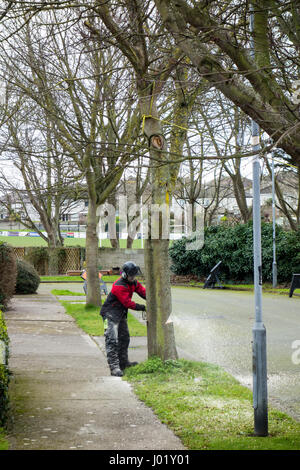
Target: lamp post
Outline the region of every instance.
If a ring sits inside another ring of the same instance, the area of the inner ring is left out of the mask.
[[[259,125],[252,119],[252,148],[256,153],[253,158],[253,246],[254,268],[255,317],[255,322],[252,330],[253,336],[253,397],[254,419],[254,434],[258,436],[268,436],[268,415],[267,406],[268,402],[267,393],[267,368],[266,345],[266,330],[262,320],[262,270],[261,247],[261,219],[260,196],[260,165],[258,152],[260,148],[259,141]],[[253,36],[254,26],[254,19],[253,6],[251,3],[250,8],[251,50],[252,59],[255,59],[255,53]]]
[[[210,205],[210,200],[207,196],[207,188],[204,184],[204,189],[202,197],[202,202],[201,204],[204,210],[204,220],[203,218],[204,227],[206,227],[206,220],[207,210]]]
[[[276,253],[276,223],[275,216],[276,218],[275,211],[275,185],[274,164],[274,151],[272,151],[272,213],[273,235],[273,254],[272,273],[272,277],[273,287],[274,289],[277,285],[277,272]]]

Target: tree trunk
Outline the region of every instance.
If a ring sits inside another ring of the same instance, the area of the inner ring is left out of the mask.
[[[97,206],[95,201],[90,198],[89,200],[87,221],[86,240],[86,259],[87,281],[87,291],[86,304],[88,305],[101,306],[101,299],[99,278],[98,259],[98,245],[99,243],[97,231]]]
[[[248,208],[246,198],[245,190],[242,179],[240,174],[234,174],[236,175],[231,174],[233,185],[235,198],[239,208],[243,222],[246,223],[250,220],[251,216],[251,210]]]
[[[150,357],[154,355],[159,357],[164,360],[169,359],[176,359],[177,355],[173,323],[166,323],[172,311],[172,306],[170,282],[169,256],[168,252],[169,248],[169,240],[150,240],[145,240],[145,257],[146,275],[147,297],[147,307],[148,327],[147,331],[148,343],[148,356]]]
[[[147,310],[148,328],[147,332],[148,340],[148,356],[159,356],[162,360],[171,359],[177,359],[177,355],[173,323],[165,323],[171,314],[172,308],[169,263],[169,237],[162,233],[162,214],[157,222],[148,211],[149,223],[148,222],[149,229],[148,238],[145,242],[144,254],[145,258],[145,267],[147,294]],[[144,119],[144,132],[149,140],[149,147],[150,157],[159,161],[163,161],[167,156],[160,151],[164,149],[164,139],[160,121],[155,119],[158,115],[154,96],[149,98],[149,88],[139,89],[141,110],[144,116],[154,116]],[[154,164],[151,175],[152,208],[154,204],[161,206],[164,204],[169,208],[170,200],[170,170],[168,165],[156,165]],[[151,231],[157,229],[157,233],[158,237],[152,238]]]
[[[112,248],[116,249],[120,247],[119,242],[119,224],[117,224],[117,220],[115,215],[115,219],[113,222],[114,224],[113,237],[110,237],[110,241]],[[116,196],[116,192],[114,192],[110,194],[107,199],[108,203],[112,205],[116,211],[117,205]],[[110,231],[110,227],[109,225],[109,229]]]
[[[148,213],[149,221],[149,230],[159,231],[159,239],[151,239],[151,233],[148,233],[148,237],[145,241],[145,250],[144,248],[147,295],[147,308],[148,328],[147,332],[148,342],[148,356],[150,357],[154,355],[159,357],[163,360],[177,358],[174,329],[173,323],[170,321],[166,323],[172,312],[172,307],[169,258],[169,238],[163,239],[162,227],[164,214],[160,214],[158,220],[152,217]],[[154,177],[155,179],[153,188],[152,199],[153,204],[157,204],[162,205],[166,197],[164,185],[159,184],[162,180],[158,170],[154,170]]]
[[[278,201],[279,207],[282,212],[284,215],[288,220],[291,230],[296,231],[297,231],[299,227],[299,223],[297,219],[297,215],[295,214],[296,218],[296,222],[293,217],[293,212],[286,202],[285,198],[282,191],[277,179],[275,175],[275,191]],[[272,173],[272,172],[270,164],[268,160],[266,158],[266,166],[271,177]],[[299,201],[298,204],[299,206]]]
[[[131,249],[133,244],[134,239],[132,238],[128,235],[127,240],[127,241],[126,245],[127,249]]]
[[[50,245],[48,249],[49,258],[48,267],[48,271],[49,275],[58,275],[59,273],[59,255],[57,247],[52,245],[53,246]]]
[[[59,250],[63,246],[59,239],[58,233],[53,223],[48,223],[48,221],[44,221],[44,224],[46,227],[48,238],[48,255],[49,253],[48,271],[49,275],[58,275],[60,266],[59,265]]]
[[[115,239],[110,239],[111,244],[112,248],[116,249],[119,248],[119,239],[117,238]]]

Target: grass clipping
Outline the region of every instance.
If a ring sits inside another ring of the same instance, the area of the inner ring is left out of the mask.
[[[188,450],[268,450],[275,449],[279,450],[300,449],[300,424],[287,415],[276,410],[269,410],[269,437],[254,437],[253,432],[253,419],[252,394],[250,390],[240,385],[238,381],[217,366],[209,364],[183,360],[167,361],[154,357],[143,363],[126,370],[125,379],[133,384],[135,392],[139,398],[152,408],[162,422],[169,426],[181,440]]]
[[[7,450],[9,449],[9,444],[7,440],[3,429],[1,427],[0,429],[0,451]]]

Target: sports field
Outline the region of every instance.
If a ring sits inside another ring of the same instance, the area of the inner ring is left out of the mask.
[[[47,246],[47,243],[40,237],[29,237],[23,236],[19,237],[15,236],[0,236],[0,240],[9,244],[13,246],[19,247],[40,246]],[[64,246],[80,246],[85,247],[86,243],[86,239],[82,238],[64,238]],[[111,247],[110,239],[103,239],[101,245],[99,241],[99,247],[102,245],[102,247]],[[133,245],[133,249],[141,248],[141,240],[134,240]],[[120,241],[120,248],[126,248],[126,239]]]

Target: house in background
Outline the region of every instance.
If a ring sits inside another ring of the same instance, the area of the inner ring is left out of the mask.
[[[199,196],[194,203],[203,206],[208,214],[212,210],[211,224],[218,224],[224,216],[236,223],[241,220],[240,211],[234,193],[233,183],[230,177],[223,177],[217,189],[219,193],[216,199],[216,185],[214,180],[203,183]],[[21,219],[26,217],[26,212],[30,218],[40,224],[39,215],[30,202],[29,198],[25,194],[21,201],[13,194],[2,196],[6,200],[2,204],[0,195],[0,230],[25,230],[23,224],[16,221],[12,214],[16,213]],[[61,231],[72,231],[85,232],[88,209],[88,200],[73,200],[66,198],[61,206],[60,217]],[[299,204],[299,183],[297,173],[290,171],[284,171],[276,176],[283,193],[284,199],[295,211]],[[264,221],[272,221],[272,187],[269,175],[261,178],[261,213]],[[112,198],[112,203],[117,201],[119,196],[127,196],[127,208],[136,203],[137,183],[136,178],[132,177],[120,184]],[[173,202],[174,206],[183,207],[189,200],[189,179],[186,178],[178,184],[178,190]],[[251,208],[253,199],[252,192],[252,180],[243,178],[247,207]],[[287,219],[278,206],[276,197],[276,223],[289,229]],[[139,204],[145,204],[149,203],[151,192],[148,184],[139,199]],[[184,232],[184,220],[182,220],[183,234]],[[117,208],[116,216],[118,216],[118,206]],[[181,228],[178,226],[178,233]]]
[[[35,209],[26,195],[21,200],[13,194],[9,194],[4,197],[0,198],[0,230],[4,231],[7,230],[28,230],[19,220],[24,221],[28,218],[36,223],[39,229],[42,229],[39,213]],[[61,207],[60,214],[60,222],[61,230],[75,229],[84,231],[85,230],[88,207],[88,201],[82,200],[77,200],[65,199]]]

